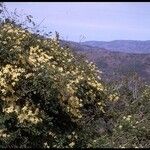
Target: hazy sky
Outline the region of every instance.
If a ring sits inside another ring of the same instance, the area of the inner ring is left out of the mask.
[[[97,40],[107,41],[114,40],[120,40],[118,39],[127,40],[150,40],[150,2],[92,2],[34,2],[7,2],[6,5],[9,10],[14,10],[16,7],[18,11],[22,11],[27,14],[31,14],[36,20],[38,24],[44,19],[45,19],[42,25],[48,27],[49,31],[58,31],[62,37],[66,40],[70,40],[79,42],[84,35],[86,37],[82,41]]]

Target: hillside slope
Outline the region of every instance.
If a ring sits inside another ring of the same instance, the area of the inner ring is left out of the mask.
[[[109,81],[110,81],[122,78],[128,76],[126,75],[130,75],[137,74],[143,81],[150,82],[150,54],[142,54],[119,52],[111,51],[106,49],[84,45],[82,43],[78,43],[74,42],[63,41],[62,43],[64,43],[61,45],[67,45],[73,49],[73,51],[84,56],[89,60],[95,63],[98,68],[102,68],[101,69],[103,73],[102,76],[104,80]]]

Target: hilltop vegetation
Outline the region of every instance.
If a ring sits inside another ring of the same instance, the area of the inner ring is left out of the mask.
[[[0,25],[0,147],[3,148],[84,148],[107,147],[149,147],[150,139],[149,113],[150,102],[149,104],[150,92],[150,87],[146,85],[138,88],[135,88],[127,83],[123,83],[121,86],[107,85],[101,80],[99,69],[92,63],[81,58],[69,48],[60,46],[58,37],[54,38],[47,38],[37,33],[33,33],[23,25],[11,18],[5,18],[2,14]],[[31,22],[30,17],[28,22]]]

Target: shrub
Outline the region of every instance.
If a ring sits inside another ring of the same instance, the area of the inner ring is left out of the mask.
[[[56,39],[48,38],[44,38],[39,35],[34,34],[23,28],[18,26],[14,22],[8,21],[10,22],[5,22],[0,25],[0,79],[1,77],[0,86],[1,118],[0,128],[1,126],[1,147],[73,147],[78,138],[77,132],[81,130],[84,125],[88,121],[94,116],[104,114],[105,108],[105,100],[106,96],[104,88],[99,79],[95,66],[91,63],[80,61],[73,55],[69,49],[61,47]]]

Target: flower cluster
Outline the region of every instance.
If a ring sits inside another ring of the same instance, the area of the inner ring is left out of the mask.
[[[18,114],[18,119],[20,123],[27,122],[27,120],[30,124],[30,122],[34,124],[37,124],[38,122],[42,122],[42,120],[39,116],[39,108],[35,108],[28,105],[30,104],[27,103]],[[33,110],[34,108],[34,112]]]
[[[0,138],[6,138],[11,136],[5,132],[7,131],[3,129],[0,129]]]
[[[109,100],[114,101],[114,102],[118,101],[119,98],[118,93],[113,93],[115,94],[110,94],[109,96]]]
[[[63,132],[64,129],[63,124],[66,129],[70,127],[69,123],[72,124],[76,123],[78,126],[88,114],[88,108],[84,106],[89,104],[91,105],[97,110],[104,113],[105,99],[101,95],[105,95],[104,88],[98,77],[98,71],[93,63],[85,62],[78,60],[71,52],[69,48],[61,47],[59,43],[56,39],[48,39],[32,34],[28,31],[20,28],[10,23],[5,23],[0,28],[0,48],[2,51],[0,54],[0,61],[1,65],[0,72],[0,99],[4,100],[3,113],[8,115],[15,114],[19,125],[26,126],[30,124],[35,125],[41,124],[45,127],[45,123],[50,117],[54,118],[47,124],[51,124]],[[69,142],[68,147],[74,147],[78,135],[74,134],[69,136]],[[66,117],[71,120],[66,125],[62,119]],[[49,147],[49,141],[44,141],[44,147]],[[57,120],[61,121],[61,127],[59,124]],[[49,125],[46,130],[52,127]],[[64,117],[59,118],[59,116],[64,115]],[[57,138],[52,139],[57,141]],[[46,132],[41,130],[40,132]]]
[[[5,95],[8,91],[12,89],[12,87],[14,87],[17,81],[18,83],[19,79],[19,76],[20,78],[21,74],[25,72],[25,70],[26,69],[22,68],[15,66],[17,65],[13,66],[9,64],[5,65],[7,66],[2,67],[1,71],[0,72],[0,76],[1,80],[0,83],[0,87],[2,94],[3,94]]]

